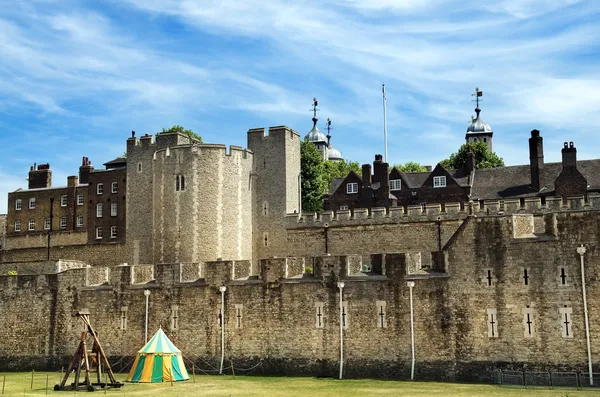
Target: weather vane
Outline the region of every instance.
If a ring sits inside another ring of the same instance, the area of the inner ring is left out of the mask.
[[[334,128],[332,127],[331,126],[331,121],[329,117],[327,120],[327,128],[328,136],[330,136],[330,130]]]
[[[477,107],[478,108],[479,108],[479,104],[480,98],[481,97],[483,96],[483,92],[478,89],[480,88],[476,87],[475,92],[474,94],[470,94],[476,98],[474,101],[476,101]]]
[[[320,110],[318,108],[317,110],[318,102],[317,100],[315,96],[315,98],[313,98],[313,109],[309,110],[312,111],[314,115],[313,117],[316,118],[316,112]]]

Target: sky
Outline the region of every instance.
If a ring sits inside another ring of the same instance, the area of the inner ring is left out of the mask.
[[[481,118],[492,126],[494,151],[509,164],[528,164],[528,139],[533,128],[542,131],[546,162],[559,161],[563,141],[575,141],[579,159],[600,158],[600,2],[569,0],[497,0],[490,2],[463,0],[331,0],[327,1],[239,0],[0,0],[0,213],[7,213],[7,192],[27,187],[27,172],[33,163],[51,163],[53,186],[65,186],[67,175],[76,175],[84,155],[97,167],[125,152],[126,140],[134,129],[138,136],[178,124],[195,131],[208,143],[246,146],[247,129],[287,124],[303,136],[312,128],[312,98],[319,99],[319,128],[325,131],[325,119],[332,119],[332,144],[349,160],[367,163],[383,150],[383,113],[381,84],[385,81],[387,96],[388,163],[414,161],[433,166],[461,146],[475,106],[471,95],[478,86],[483,92]]]

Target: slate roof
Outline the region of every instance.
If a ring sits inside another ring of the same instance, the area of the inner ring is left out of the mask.
[[[538,196],[551,195],[555,191],[554,183],[562,170],[562,163],[559,162],[555,163],[546,163],[541,171],[540,180],[541,190],[537,192],[531,188],[530,169],[530,165],[522,165],[502,167],[475,171],[473,187],[471,193],[471,197],[475,199],[494,199],[530,197]],[[577,168],[588,181],[588,190],[600,190],[600,159],[590,160],[577,161]]]
[[[329,187],[329,192],[327,192],[331,195],[335,193],[335,192],[345,179],[346,178],[334,178],[331,183]]]
[[[414,172],[410,173],[403,173],[409,188],[415,189],[420,188],[427,179],[428,179],[432,172]],[[468,186],[468,175],[462,168],[457,170],[447,170],[452,177],[456,180],[459,185],[464,187]]]
[[[114,159],[103,164],[106,168],[108,168],[121,167],[126,165],[127,161],[126,157],[118,157]]]

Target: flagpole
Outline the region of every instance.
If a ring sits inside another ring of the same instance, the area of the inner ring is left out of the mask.
[[[383,104],[383,111],[384,141],[384,161],[387,162],[387,147],[388,149],[387,140],[387,133],[386,112],[386,100],[385,83],[382,83]]]

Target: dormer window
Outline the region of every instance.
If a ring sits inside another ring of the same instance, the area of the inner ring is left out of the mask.
[[[446,176],[434,176],[433,181],[433,187],[436,188],[446,187]]]
[[[396,179],[394,180],[390,180],[390,190],[395,191],[401,190],[401,181],[400,179]]]
[[[358,183],[348,183],[347,186],[347,194],[354,194],[358,193]]]

